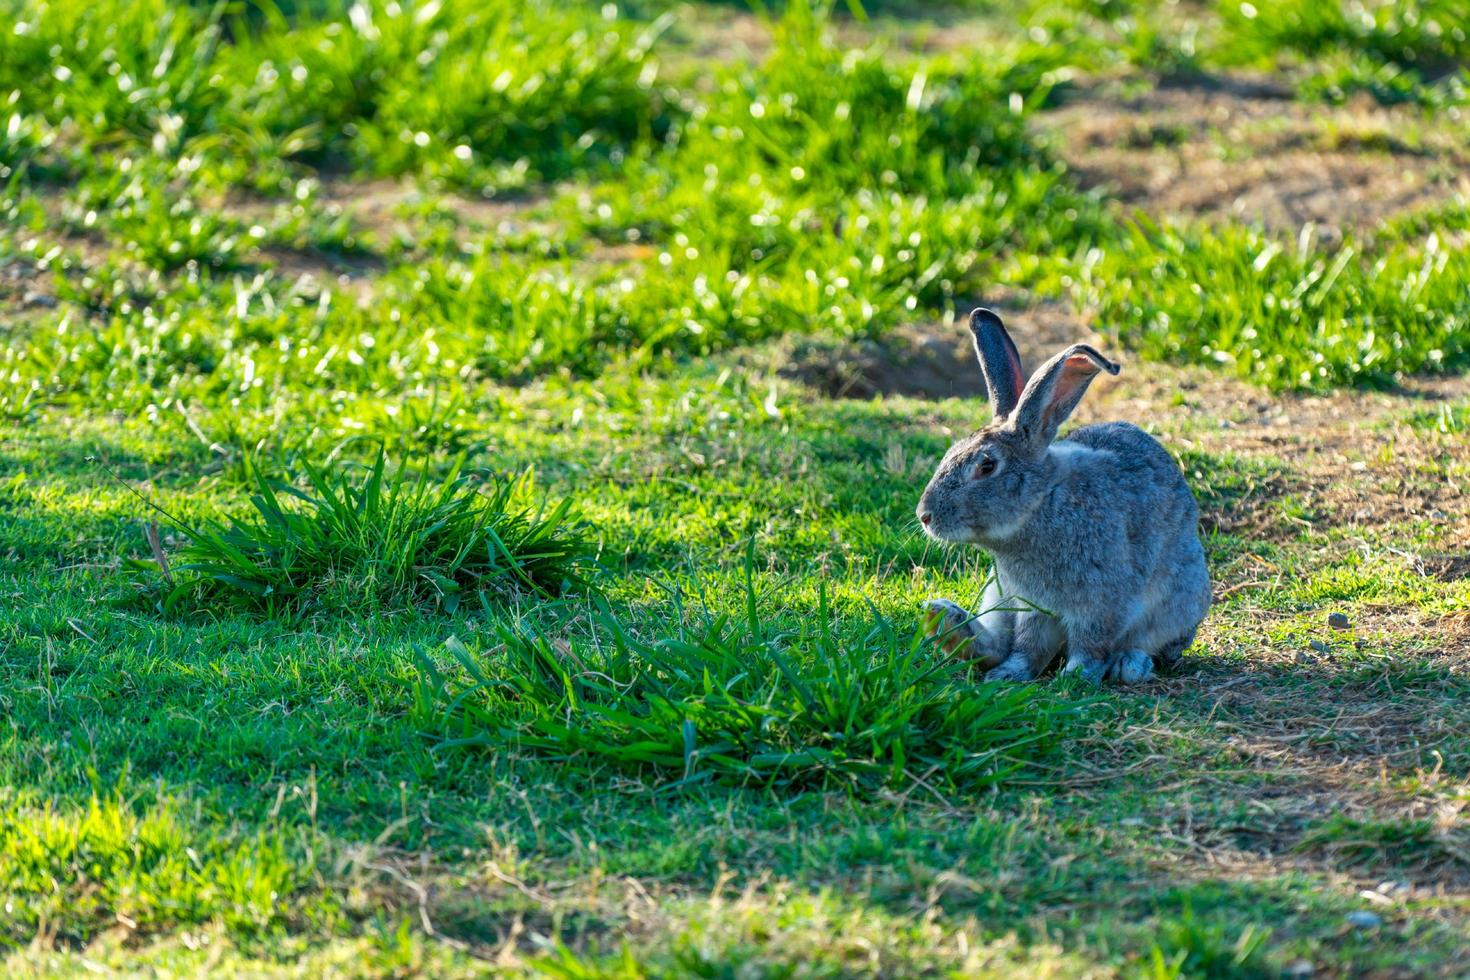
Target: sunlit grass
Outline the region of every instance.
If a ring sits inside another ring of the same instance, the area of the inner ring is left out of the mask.
[[[1309,228],[1294,242],[1237,230],[1143,227],[1116,245],[1087,257],[1074,288],[1083,303],[1096,309],[1104,326],[1124,343],[1156,357],[1223,365],[1242,377],[1279,388],[1390,385],[1401,373],[1456,371],[1470,360],[1470,299],[1463,286],[1470,274],[1470,248],[1432,233],[1423,238],[1363,247],[1349,242],[1328,250],[1314,245]]]
[[[89,936],[103,921],[148,933],[186,923],[220,922],[236,933],[257,933],[280,925],[291,910],[293,893],[307,885],[313,868],[281,834],[267,831],[240,833],[214,823],[196,820],[184,802],[166,799],[146,807],[116,796],[94,797],[80,806],[51,806],[7,792],[0,796],[0,893],[8,910],[0,931],[0,947],[27,942],[40,929],[62,934],[74,941]]]

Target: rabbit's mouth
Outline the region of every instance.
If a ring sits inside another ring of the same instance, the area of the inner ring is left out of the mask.
[[[951,524],[940,521],[936,518],[925,524],[920,517],[926,535],[939,542],[974,545],[987,548],[1003,546],[1018,534],[1023,524],[1023,520],[1008,519],[981,526],[966,524]]]
[[[942,524],[932,519],[925,521],[925,515],[921,514],[920,519],[921,525],[925,534],[934,540],[946,543],[969,544],[977,543],[978,539],[972,529],[965,527]]]

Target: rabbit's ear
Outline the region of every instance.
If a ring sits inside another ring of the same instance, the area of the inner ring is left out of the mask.
[[[1014,410],[1021,395],[1024,381],[1020,357],[999,316],[989,309],[977,308],[971,313],[970,324],[978,360],[982,369],[995,418],[1005,418]]]
[[[1116,376],[1122,368],[1088,345],[1078,344],[1068,348],[1047,361],[1030,379],[1021,395],[1013,419],[1035,445],[1045,447],[1051,443],[1061,425],[1075,408],[1094,377],[1102,370]]]

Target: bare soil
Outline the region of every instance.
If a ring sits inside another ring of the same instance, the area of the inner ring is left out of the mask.
[[[791,337],[778,352],[781,361],[777,372],[834,398],[868,399],[878,395],[934,399],[985,396],[983,379],[976,362],[969,328],[963,317],[947,322],[920,322],[905,324],[879,338],[840,343],[817,337]],[[1015,292],[999,290],[988,296],[957,304],[963,312],[980,305],[990,305],[1002,314],[1028,371],[1065,346],[1079,342],[1100,343],[1100,338],[1070,308],[1061,303],[1029,301]]]
[[[1289,92],[1267,81],[1238,76],[1131,91],[1121,82],[1098,82],[1072,93],[1059,108],[1038,116],[1038,124],[1082,185],[1104,189],[1127,206],[1139,208],[1156,217],[1184,215],[1236,220],[1293,235],[1310,222],[1328,242],[1353,232],[1365,232],[1402,213],[1470,193],[1470,146],[1461,131],[1431,128],[1422,115],[1361,101],[1340,107],[1316,106],[1292,100]]]

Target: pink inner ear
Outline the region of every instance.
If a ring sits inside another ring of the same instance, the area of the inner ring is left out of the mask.
[[[1074,354],[1066,359],[1048,400],[1045,413],[1046,419],[1049,425],[1051,417],[1059,407],[1067,403],[1077,392],[1079,388],[1101,370],[1090,357],[1080,354]]]

